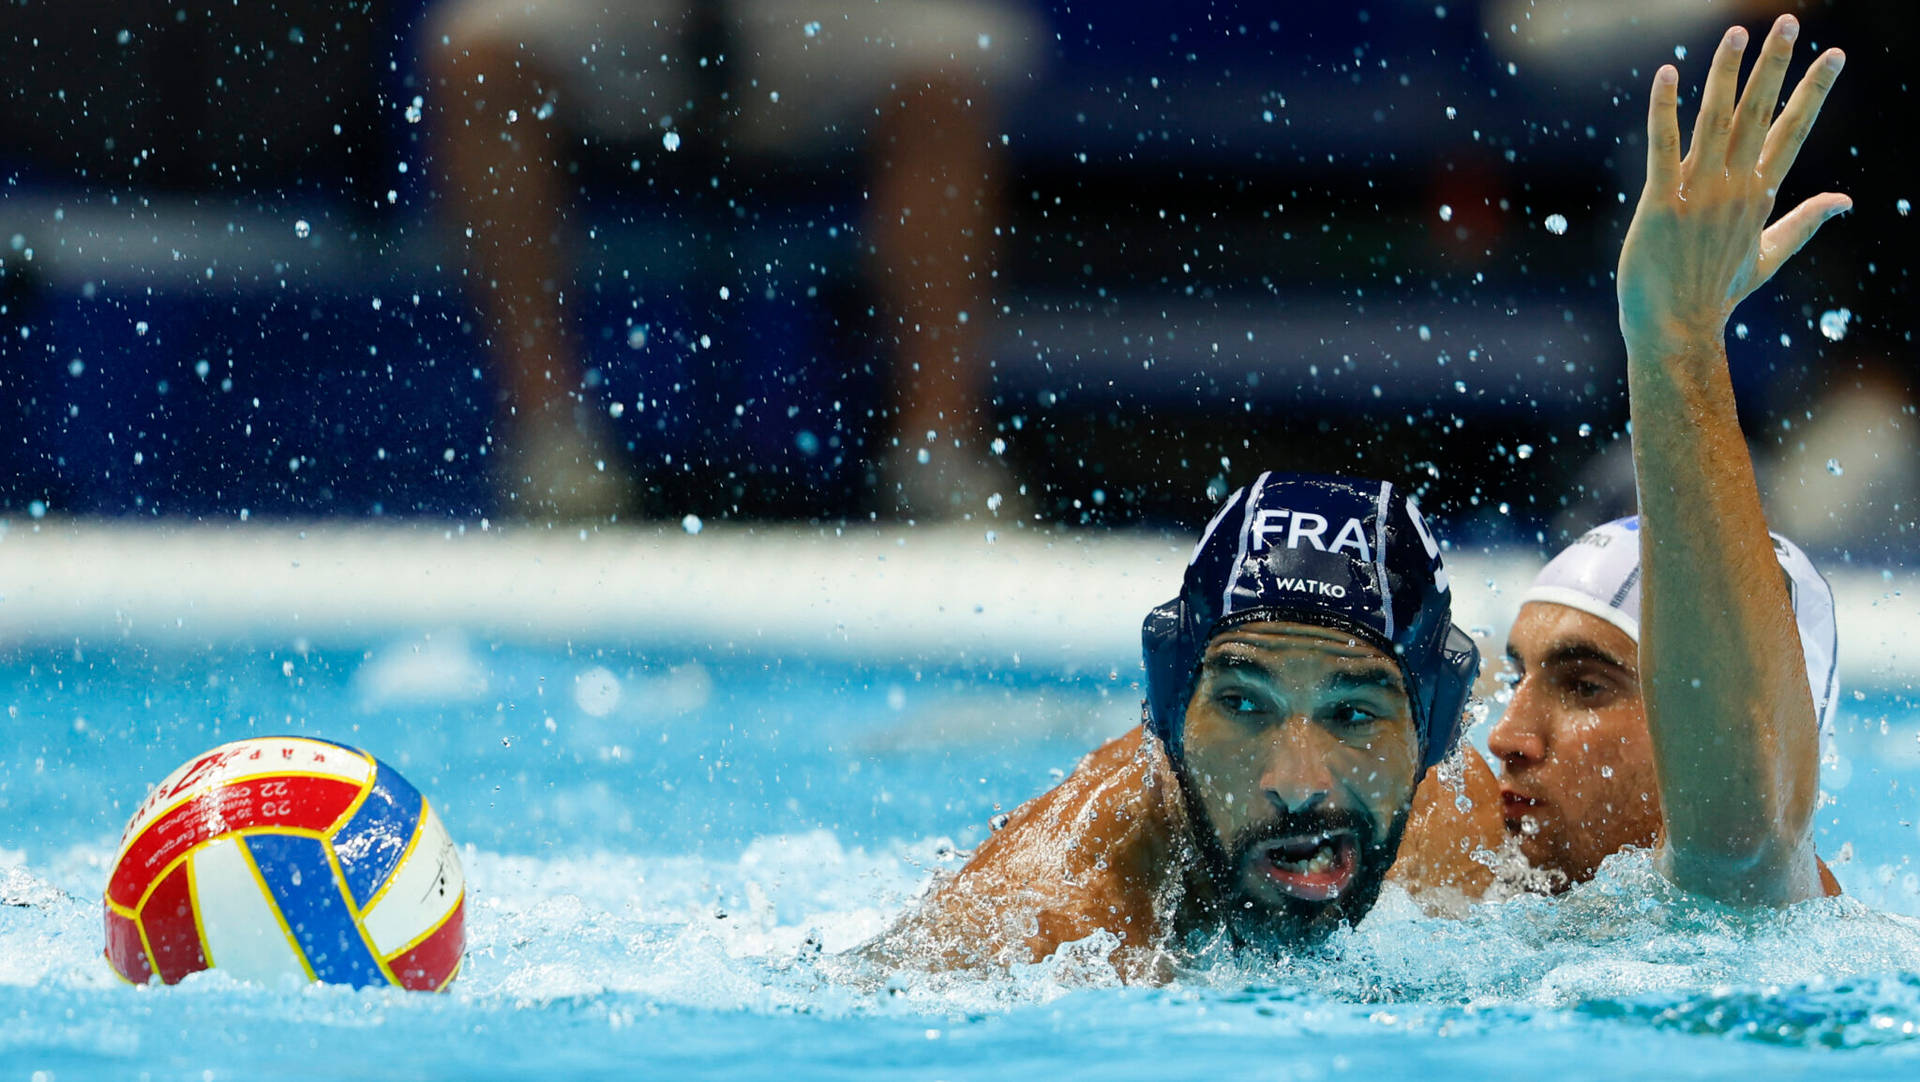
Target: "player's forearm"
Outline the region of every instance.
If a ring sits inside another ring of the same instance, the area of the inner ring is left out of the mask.
[[[1717,333],[1629,337],[1629,387],[1642,526],[1641,674],[1666,821],[1672,872],[1682,886],[1733,901],[1790,901],[1814,893],[1808,828],[1817,784],[1817,738],[1811,725],[1812,705],[1785,582],[1773,554],[1747,449],[1739,428],[1724,349]]]

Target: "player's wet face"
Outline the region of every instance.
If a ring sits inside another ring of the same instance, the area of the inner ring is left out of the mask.
[[[1523,606],[1508,637],[1508,660],[1515,683],[1511,700],[1489,737],[1489,748],[1501,762],[1502,805],[1508,829],[1518,837],[1524,855],[1534,867],[1559,873],[1565,884],[1587,880],[1606,856],[1629,845],[1649,846],[1658,838],[1662,810],[1637,668],[1637,645],[1625,632],[1594,615],[1554,603],[1534,602]]]
[[[1394,858],[1418,776],[1418,739],[1402,674],[1390,656],[1344,633],[1302,624],[1260,621],[1224,632],[1209,643],[1187,711],[1184,733],[1186,784],[1207,829],[1197,831],[1227,913],[1245,937],[1308,941],[1363,916],[1372,905]]]

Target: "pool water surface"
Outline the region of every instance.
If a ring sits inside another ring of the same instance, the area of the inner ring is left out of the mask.
[[[1825,770],[1818,839],[1848,895],[1758,915],[1719,910],[1667,889],[1640,854],[1617,857],[1596,881],[1563,897],[1478,906],[1464,921],[1425,917],[1392,888],[1362,925],[1308,956],[1252,959],[1206,949],[1166,988],[1121,986],[1091,940],[1038,965],[988,975],[887,973],[838,955],[882,930],[986,834],[988,819],[1049,786],[1086,751],[1139,718],[1137,671],[1125,665],[1066,671],[939,664],[872,664],[712,649],[504,644],[446,631],[354,645],[29,642],[0,654],[9,748],[0,758],[0,1078],[503,1077],[981,1078],[1048,1073],[1097,1078],[1413,1076],[1452,1079],[1548,1070],[1558,1077],[1913,1077],[1920,1068],[1920,797],[1920,710],[1900,695],[1848,696]],[[427,794],[462,848],[468,876],[468,961],[447,996],[315,986],[254,987],[208,972],[173,987],[126,987],[101,960],[99,893],[123,821],[153,782],[190,755],[227,740],[277,732],[322,736],[365,748],[396,766]]]

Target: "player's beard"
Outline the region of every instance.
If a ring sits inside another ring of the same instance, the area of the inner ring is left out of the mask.
[[[1375,904],[1397,853],[1411,810],[1402,808],[1382,834],[1371,816],[1346,808],[1282,815],[1246,828],[1225,842],[1210,828],[1201,808],[1193,808],[1199,853],[1213,888],[1218,915],[1240,943],[1288,952],[1317,944],[1342,925],[1357,924]],[[1355,840],[1357,865],[1347,885],[1331,900],[1314,900],[1280,892],[1257,892],[1248,886],[1248,870],[1264,848],[1277,838],[1351,830]]]

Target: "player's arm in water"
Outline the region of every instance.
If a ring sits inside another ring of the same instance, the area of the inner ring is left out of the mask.
[[[1768,226],[1779,189],[1843,64],[1841,51],[1830,48],[1814,61],[1776,121],[1774,114],[1799,27],[1791,16],[1783,16],[1768,35],[1742,95],[1739,74],[1748,34],[1738,26],[1726,33],[1712,60],[1690,146],[1683,158],[1677,114],[1677,70],[1664,64],[1654,76],[1649,110],[1647,180],[1621,253],[1617,279],[1621,328],[1627,351],[1634,456],[1640,504],[1642,586],[1640,675],[1664,809],[1663,870],[1682,888],[1732,903],[1784,903],[1822,894],[1810,831],[1818,779],[1815,711],[1786,583],[1772,549],[1747,448],[1736,414],[1724,336],[1733,307],[1761,286],[1831,218],[1852,206],[1840,193],[1814,195]]]

